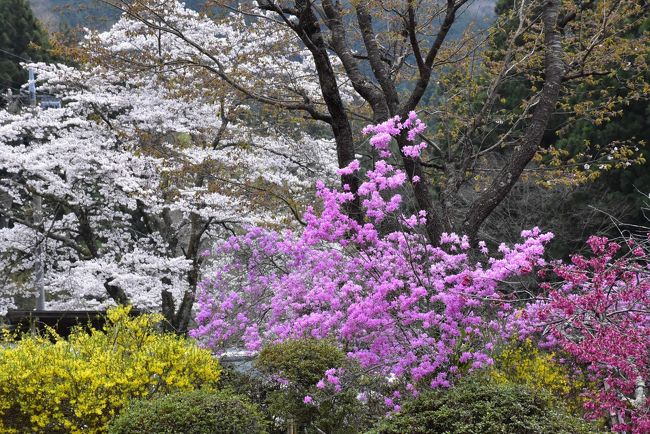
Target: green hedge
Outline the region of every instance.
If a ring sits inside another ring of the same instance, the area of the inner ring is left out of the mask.
[[[597,432],[595,428],[581,418],[572,415],[549,395],[543,392],[532,390],[525,386],[512,384],[489,384],[484,378],[467,378],[451,389],[425,392],[416,399],[405,403],[401,411],[393,416],[386,419],[368,434],[427,434],[431,433],[444,434],[588,434]]]
[[[214,434],[219,433],[228,434],[232,433],[261,434],[266,433],[266,424],[257,407],[245,398],[226,391],[195,390],[191,392],[171,394],[156,400],[146,400],[136,401],[118,416],[109,427],[109,434]]]

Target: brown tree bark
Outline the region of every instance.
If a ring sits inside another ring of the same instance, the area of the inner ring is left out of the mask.
[[[545,54],[545,78],[540,97],[524,135],[513,151],[505,165],[493,181],[471,205],[461,226],[462,232],[475,239],[482,223],[503,200],[520,177],[523,171],[536,153],[558,101],[565,70],[560,32],[557,27],[558,15],[560,0],[547,0],[544,5],[543,14]]]
[[[310,0],[296,0],[299,21],[296,26],[292,26],[302,41],[312,54],[317,72],[322,95],[331,118],[330,123],[336,143],[338,163],[339,168],[343,168],[349,165],[355,158],[355,148],[351,125],[341,96],[336,78],[322,33],[319,19],[315,16]],[[355,199],[347,204],[347,213],[358,222],[363,222],[363,214],[357,193],[359,184],[356,174],[341,175],[341,184],[349,186],[350,191],[355,195]]]

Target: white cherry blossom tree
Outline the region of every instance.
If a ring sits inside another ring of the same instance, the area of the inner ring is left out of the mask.
[[[0,111],[0,212],[3,224],[0,230],[0,311],[16,306],[16,297],[34,297],[38,267],[42,267],[48,308],[99,308],[112,303],[132,303],[140,308],[162,311],[172,328],[183,333],[187,328],[198,282],[205,263],[201,252],[214,239],[236,231],[244,225],[300,225],[301,204],[311,197],[314,178],[336,179],[336,150],[334,142],[319,134],[303,120],[268,111],[256,99],[206,75],[193,61],[210,62],[264,84],[280,83],[302,97],[305,104],[317,104],[313,67],[288,40],[264,27],[245,31],[240,16],[214,23],[176,3],[166,2],[165,15],[199,42],[214,49],[213,60],[165,34],[160,34],[126,15],[106,33],[89,33],[81,49],[80,66],[34,64],[40,90],[62,98],[62,108],[45,110],[33,106],[18,114]]]

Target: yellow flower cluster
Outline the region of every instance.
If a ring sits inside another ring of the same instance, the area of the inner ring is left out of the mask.
[[[556,361],[555,354],[542,351],[529,339],[522,342],[513,342],[504,348],[495,359],[495,366],[490,372],[490,376],[496,383],[513,383],[525,385],[535,390],[544,390],[555,396],[564,397],[567,401],[573,401],[574,407],[580,407],[577,397],[584,384],[579,378],[571,378],[569,370],[564,366]]]
[[[4,342],[0,349],[0,433],[103,433],[112,418],[133,398],[151,397],[181,390],[190,390],[200,386],[213,387],[220,378],[220,366],[207,350],[200,349],[192,342],[172,334],[159,332],[155,326],[163,320],[161,315],[146,315],[130,317],[130,307],[119,307],[108,311],[106,324],[102,330],[76,330],[66,340],[53,333],[48,337],[25,337],[15,342]]]

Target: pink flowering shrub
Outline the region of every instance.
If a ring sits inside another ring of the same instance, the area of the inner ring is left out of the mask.
[[[402,197],[398,192],[409,182],[407,174],[389,163],[392,137],[405,132],[413,144],[405,150],[410,158],[418,158],[425,144],[415,144],[415,138],[425,127],[413,113],[403,123],[396,119],[364,129],[365,133],[373,133],[370,142],[382,157],[365,175],[358,191],[367,219],[366,224],[359,224],[344,214],[344,204],[354,198],[346,187],[340,191],[316,185],[323,210],[319,213],[310,207],[304,216],[306,227],[298,233],[287,231],[281,233],[253,227],[245,235],[233,237],[215,249],[215,259],[224,264],[216,274],[203,282],[196,328],[191,334],[217,350],[235,346],[256,350],[266,343],[305,337],[333,339],[365,369],[401,380],[406,389],[416,393],[417,386],[448,387],[456,376],[491,364],[490,351],[510,308],[499,289],[499,281],[529,273],[536,265],[543,265],[544,245],[553,237],[536,228],[522,233],[523,241],[513,246],[501,245],[492,257],[484,245],[474,253],[467,237],[444,233],[438,245],[428,244],[422,230],[427,218],[424,210],[408,217],[400,213]],[[397,229],[383,234],[378,228],[378,223],[390,218]],[[354,161],[340,173],[352,174],[360,171],[360,162]],[[332,382],[331,375],[324,375],[324,382]]]
[[[546,333],[546,344],[558,347],[574,359],[575,367],[582,369],[594,386],[594,390],[586,391],[588,416],[593,419],[607,416],[613,430],[640,433],[650,433],[650,411],[644,387],[650,377],[650,252],[649,241],[630,241],[625,244],[594,236],[587,241],[592,253],[589,257],[574,255],[570,264],[555,265],[554,272],[560,279],[560,285],[542,284],[548,291],[547,298],[529,306],[518,319],[524,333],[544,329]]]

